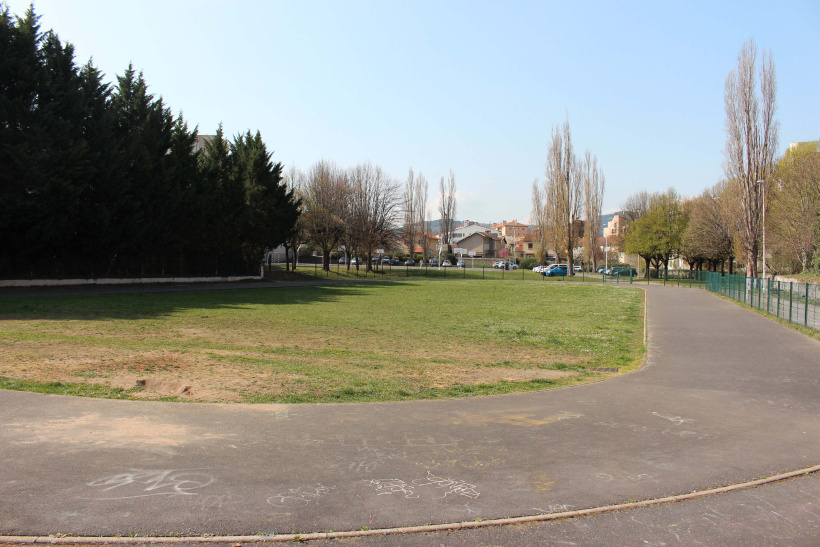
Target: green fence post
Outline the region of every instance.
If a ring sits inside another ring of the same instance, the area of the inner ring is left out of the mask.
[[[770,314],[771,292],[771,285],[770,281],[767,277],[765,280],[766,284],[767,304],[767,314]]]
[[[789,323],[791,324],[792,320],[793,300],[793,282],[789,282],[790,287],[789,306]]]
[[[808,317],[809,295],[809,283],[806,283],[805,292],[805,297],[804,320],[804,326],[808,326]]]
[[[483,263],[482,266],[482,280],[486,279],[485,278],[485,267],[486,267]]]

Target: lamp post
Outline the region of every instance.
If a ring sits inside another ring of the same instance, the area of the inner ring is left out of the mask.
[[[763,247],[762,251],[763,257],[763,270],[762,275],[765,280],[766,276],[766,214],[765,216],[766,208],[766,187],[765,180],[758,180],[757,184],[761,185],[763,193],[763,210],[762,214],[763,234],[763,242],[762,240]]]

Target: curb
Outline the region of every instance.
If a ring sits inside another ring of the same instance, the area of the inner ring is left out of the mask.
[[[341,532],[328,532],[297,534],[233,536],[163,537],[156,536],[134,537],[100,537],[0,536],[0,544],[21,545],[99,545],[110,544],[114,545],[212,543],[281,543],[299,541],[407,534],[430,532],[448,531],[561,520],[635,509],[701,498],[719,494],[743,490],[820,472],[820,464],[810,467],[751,481],[678,495],[580,510],[527,516],[451,523]]]

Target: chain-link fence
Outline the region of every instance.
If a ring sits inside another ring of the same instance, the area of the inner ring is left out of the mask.
[[[739,275],[723,275],[711,272],[698,272],[698,277],[704,287],[712,292],[722,295],[792,323],[796,323],[820,331],[820,316],[817,311],[820,306],[820,285],[815,284],[747,277]]]

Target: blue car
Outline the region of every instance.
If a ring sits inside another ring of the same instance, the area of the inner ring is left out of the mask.
[[[542,275],[549,277],[567,276],[568,270],[566,264],[558,264],[550,266],[542,271]]]

